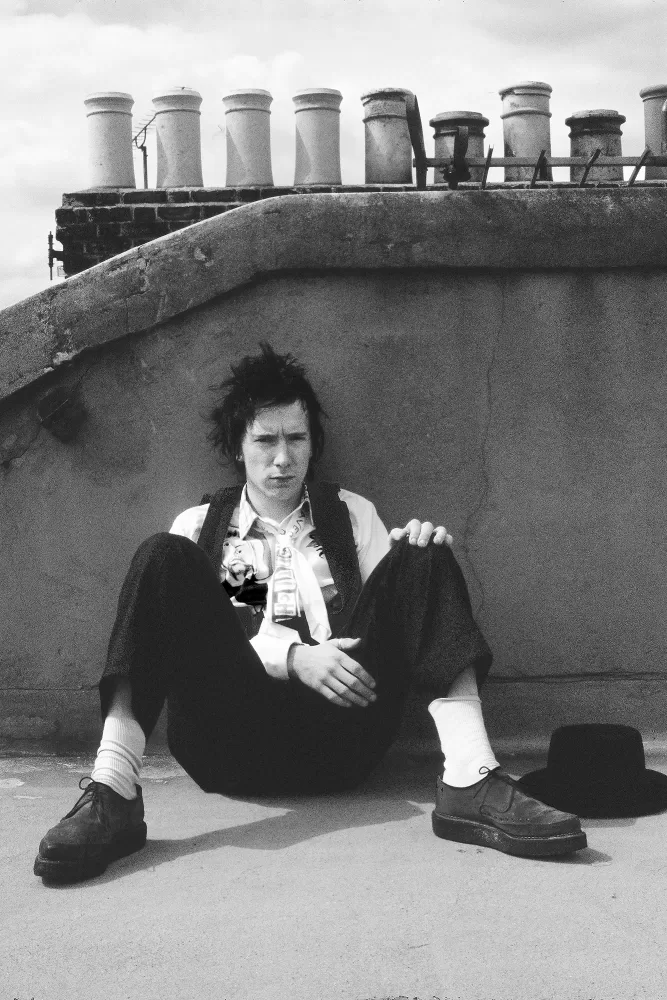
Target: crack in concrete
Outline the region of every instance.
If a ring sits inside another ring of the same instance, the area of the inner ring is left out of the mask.
[[[149,259],[141,251],[137,255],[137,269],[140,273],[141,285],[138,289],[130,292],[124,297],[125,315],[125,336],[138,332],[135,327],[131,322],[131,308],[137,298],[141,298],[149,289],[150,284],[149,275],[150,264]]]
[[[579,671],[575,673],[548,673],[531,675],[523,674],[510,675],[506,674],[494,674],[488,678],[488,683],[506,684],[525,683],[529,684],[546,682],[559,684],[566,683],[580,683],[594,681],[627,681],[631,682],[658,681],[664,684],[667,679],[662,671],[635,671],[625,670],[613,671],[608,670],[604,671]]]
[[[62,693],[95,692],[98,687],[98,683],[86,685],[81,685],[73,687],[68,687],[62,686],[45,688],[35,687],[22,687],[18,686],[4,687],[0,688],[4,693],[25,692],[49,695],[56,693]]]
[[[14,452],[9,450],[5,453],[1,453],[0,466],[7,474],[10,471],[12,464],[22,459],[25,455],[35,443],[40,434],[43,426],[37,421],[36,430],[22,447]]]
[[[505,319],[505,288],[502,276],[498,281],[501,299],[500,306],[500,318],[494,335],[485,376],[486,400],[486,417],[481,435],[480,449],[482,485],[477,502],[466,518],[463,534],[462,547],[465,553],[473,582],[480,596],[476,614],[480,614],[483,610],[485,602],[485,593],[482,579],[477,570],[471,554],[470,545],[471,537],[478,523],[489,496],[491,487],[488,466],[488,446],[493,415],[493,402],[492,379]]]

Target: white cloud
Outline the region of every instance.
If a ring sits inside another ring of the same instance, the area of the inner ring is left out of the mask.
[[[595,50],[606,36],[625,33],[634,26],[639,26],[646,34],[646,40],[650,43],[653,34],[661,25],[664,32],[664,16],[662,5],[654,0],[574,0],[529,0],[494,0],[471,5],[471,21],[479,31],[492,36],[501,44],[516,47],[536,46],[540,50],[547,48],[552,51],[587,44]]]

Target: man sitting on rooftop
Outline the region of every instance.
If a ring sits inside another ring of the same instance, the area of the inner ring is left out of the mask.
[[[122,587],[100,690],[104,730],[90,782],[70,812],[42,838],[33,871],[51,881],[77,881],[101,874],[110,862],[141,848],[147,840],[142,795],[138,781],[145,744],[167,700],[169,749],[205,792],[238,795],[316,794],[350,789],[364,780],[394,740],[409,687],[424,693],[444,754],[444,775],[437,778],[433,830],[443,839],[482,845],[523,857],[567,853],[587,845],[578,819],[531,798],[500,768],[487,737],[478,693],[491,665],[491,652],[473,618],[464,578],[450,548],[447,529],[414,519],[388,533],[370,500],[311,476],[323,449],[322,409],[304,370],[291,355],[278,355],[265,343],[258,355],[244,357],[221,386],[210,438],[245,480],[178,515],[169,533],[157,533],[139,546]]]

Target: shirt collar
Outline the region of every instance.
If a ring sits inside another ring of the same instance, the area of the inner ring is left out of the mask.
[[[247,484],[244,485],[239,506],[239,536],[241,540],[245,538],[256,521],[273,526],[282,525],[297,513],[302,512],[312,520],[312,509],[307,486],[304,482],[302,498],[298,506],[281,522],[276,522],[269,518],[262,518],[254,509],[247,495]]]

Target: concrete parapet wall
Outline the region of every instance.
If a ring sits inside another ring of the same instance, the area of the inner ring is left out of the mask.
[[[329,185],[208,188],[193,187],[145,190],[125,189],[86,191],[64,194],[62,207],[56,210],[56,238],[63,245],[63,267],[65,275],[69,277],[123,252],[198,222],[254,202],[291,196],[370,194],[417,193],[411,184],[366,184],[362,186]],[[490,183],[485,192],[529,190],[530,194],[541,198],[545,192],[576,190],[577,184],[562,182],[538,182],[538,187],[530,189],[528,180],[504,184]],[[585,192],[585,196],[619,188],[619,182],[607,182]],[[479,185],[462,183],[457,190],[459,194],[479,193]],[[637,188],[667,189],[667,182],[638,182]],[[447,194],[449,189],[443,184],[428,188],[428,194]],[[474,211],[470,220],[474,226],[475,216]]]
[[[212,402],[207,386],[223,378],[229,363],[267,337],[278,350],[291,350],[309,366],[332,422],[321,472],[372,498],[389,527],[415,515],[441,520],[451,529],[481,625],[495,652],[495,671],[486,693],[487,717],[494,736],[541,740],[561,721],[624,721],[651,735],[663,730],[667,707],[665,605],[667,365],[667,194],[658,188],[628,190],[317,195],[259,201],[130,251],[1,313],[0,416],[0,559],[9,569],[0,582],[0,736],[87,736],[96,733],[95,692],[120,583],[136,544],[230,476],[207,449],[203,416]],[[43,401],[58,398],[66,419],[45,419]]]
[[[126,335],[140,332],[258,278],[283,271],[395,269],[578,270],[667,266],[665,188],[659,187],[522,191],[417,192],[324,194],[261,200],[239,211],[206,220],[121,255],[0,313],[0,338],[4,360],[0,375],[0,397],[43,375],[80,352]]]
[[[332,193],[332,185],[313,187],[210,188],[192,187],[148,190],[123,189],[67,193],[63,195],[63,206],[56,210],[56,239],[63,245],[63,268],[66,276],[70,277],[125,251],[201,221],[262,199],[314,193]],[[357,193],[368,188],[345,188],[345,193]],[[406,186],[403,190],[413,190],[412,186]],[[382,186],[376,186],[375,191],[383,190]]]

